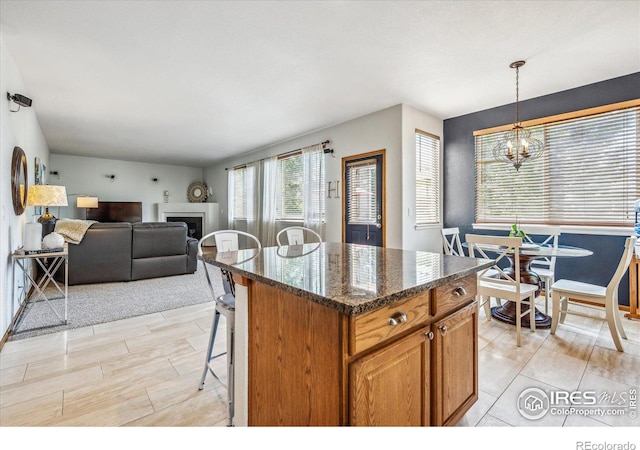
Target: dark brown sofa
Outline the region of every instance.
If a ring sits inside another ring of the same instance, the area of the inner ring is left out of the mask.
[[[197,269],[197,239],[187,237],[187,224],[180,222],[143,222],[135,223],[119,222],[117,223],[94,223],[87,231],[80,244],[68,244],[69,252],[69,285],[135,280],[192,273]],[[60,269],[55,277],[59,279],[63,278],[63,273]]]

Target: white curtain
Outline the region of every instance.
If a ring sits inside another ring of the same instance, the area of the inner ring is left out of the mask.
[[[228,229],[234,229],[234,170],[229,168],[228,173],[228,200],[227,205],[228,225],[227,223]]]
[[[325,198],[324,153],[321,143],[313,146],[307,147],[302,150],[303,158],[303,191],[303,226],[314,230],[324,239],[324,224]]]
[[[234,170],[230,170],[228,176],[228,206],[229,228],[245,231],[256,236],[264,247],[275,246],[277,207],[280,185],[280,162],[277,155],[269,158],[245,164],[245,169],[235,174]],[[303,225],[317,232],[324,239],[325,184],[324,167],[324,155],[322,144],[302,148],[303,176]]]
[[[261,184],[261,178],[260,161],[246,163],[247,171],[245,179],[245,187],[247,211],[246,214],[246,231],[260,239],[259,229],[260,227],[260,222],[258,218],[260,214],[261,200],[260,202]]]
[[[260,219],[261,227],[259,237],[263,246],[275,246],[276,242],[275,238],[276,234],[276,209],[278,189],[277,177],[278,167],[278,157],[274,156],[262,161],[262,187],[263,187],[261,215]]]

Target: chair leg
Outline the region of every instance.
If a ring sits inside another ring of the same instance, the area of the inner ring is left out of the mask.
[[[235,333],[235,312],[231,312],[227,317],[227,364],[228,368],[227,372],[228,414],[228,426],[234,426],[235,402],[235,385],[234,381],[235,367],[235,343],[234,339]]]
[[[210,370],[210,363],[213,358],[213,349],[218,326],[220,317],[220,313],[215,308],[209,342],[205,359],[205,363],[200,385],[198,390],[202,390],[204,387],[204,383],[207,375]]]
[[[555,334],[559,319],[560,311],[560,304],[561,300],[559,292],[554,291],[552,294],[552,321],[550,330],[550,334]]]
[[[550,286],[553,284],[552,280],[549,278],[545,278],[544,281],[544,286],[545,298],[544,303],[545,301],[544,308],[544,312],[547,316],[548,314],[548,305],[550,296],[549,293]]]
[[[612,301],[608,301],[605,306],[606,318],[610,333],[613,339],[614,343],[616,347],[619,352],[624,352],[622,344],[620,340],[620,335],[616,326],[617,322],[615,316],[618,312],[614,310]]]
[[[485,315],[485,319],[489,321],[491,320],[491,316],[490,301],[491,297],[490,297],[485,300],[484,301],[484,297],[480,296],[479,297],[479,304],[482,304],[484,308]]]
[[[531,332],[535,332],[536,330],[535,313],[535,294],[531,294],[530,298],[529,299],[529,316],[530,326]]]
[[[627,336],[623,326],[623,324],[620,318],[617,297],[614,297],[613,305],[612,309],[614,312],[614,318],[616,321],[616,327],[620,335],[623,339],[627,339]],[[618,295],[616,294],[614,293],[614,295]]]
[[[521,313],[522,315],[521,308],[522,302],[517,300],[516,305],[516,336],[517,346],[520,347],[521,345]]]
[[[564,296],[563,295],[560,301],[560,311],[559,322],[563,324],[566,318],[566,314],[568,310],[568,297]]]

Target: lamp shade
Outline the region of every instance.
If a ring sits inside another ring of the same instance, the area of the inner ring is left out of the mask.
[[[78,208],[97,208],[98,206],[98,198],[96,197],[90,197],[86,196],[88,197],[78,197],[77,200],[77,204],[76,204]]]
[[[43,206],[47,207],[52,206],[68,206],[66,191],[65,186],[45,185],[33,185],[28,188],[27,206]]]

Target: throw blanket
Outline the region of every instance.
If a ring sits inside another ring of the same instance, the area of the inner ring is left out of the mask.
[[[65,241],[74,244],[79,244],[82,240],[87,230],[95,221],[88,220],[68,219],[58,219],[55,226],[55,231],[64,237]]]

